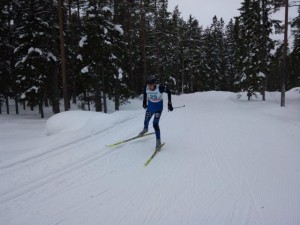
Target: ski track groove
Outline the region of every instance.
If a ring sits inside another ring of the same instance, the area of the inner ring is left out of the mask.
[[[35,159],[40,159],[43,155],[47,161],[49,153],[51,157],[52,156],[55,156],[69,150],[73,150],[71,149],[81,143],[86,143],[90,141],[99,137],[99,135],[104,134],[102,133],[107,134],[107,132],[114,132],[114,130],[119,129],[120,129],[119,125],[125,125],[133,120],[137,119],[136,115],[119,122],[118,126],[114,126],[103,130],[101,130],[92,134],[87,135],[76,140],[71,141],[55,147],[45,150],[40,154],[35,154],[34,156],[23,159],[6,164],[5,162],[0,163],[0,169],[0,170],[7,169],[12,167],[17,166],[17,167],[22,166],[23,163],[27,163],[34,160]],[[39,150],[44,148],[42,147],[40,148],[36,148],[36,150]],[[14,170],[9,171],[14,173]],[[141,115],[137,116],[141,118]],[[56,150],[58,152],[55,154]],[[63,151],[61,150],[64,149]]]
[[[76,146],[85,144],[92,140],[98,139],[101,134],[108,135],[106,134],[110,134],[106,132],[110,131],[110,133],[115,131],[116,127],[115,126],[104,130],[102,130],[91,135],[88,135],[77,140],[68,143],[52,148],[41,154],[33,155],[35,156],[12,163],[8,165],[0,166],[0,170],[1,168],[2,172],[0,175],[1,176],[14,172],[21,169],[43,161],[49,160],[49,158],[52,158],[65,153],[72,150]],[[136,117],[132,117],[134,118],[130,118],[130,121],[123,121],[122,124],[129,122],[133,119],[136,119]],[[15,168],[10,168],[12,167],[17,167]],[[4,164],[6,163],[1,163]]]
[[[220,198],[224,197],[226,193],[228,193],[230,189],[234,188],[240,196],[250,196],[249,199],[245,199],[248,203],[247,202],[248,207],[247,214],[253,213],[248,209],[254,207],[254,214],[259,217],[260,224],[266,224],[262,222],[262,215],[261,217],[257,201],[254,196],[253,189],[255,187],[257,179],[257,174],[254,180],[254,184],[252,186],[247,177],[243,167],[240,163],[236,164],[231,160],[230,149],[225,149],[221,146],[228,146],[224,141],[221,137],[214,137],[210,141],[210,138],[206,141],[211,142],[211,147],[205,151],[209,157],[211,162],[213,162],[213,168],[215,169],[210,172],[215,171],[216,175],[215,179],[220,181],[221,187],[219,190],[218,197],[214,199],[216,201]],[[237,202],[241,201],[241,199],[238,199],[236,195],[231,213],[231,214],[228,213],[224,222],[224,224],[231,224],[233,220],[236,213],[237,206]],[[217,130],[218,121],[214,121],[216,123],[211,125],[211,131],[206,131],[213,134],[213,130]],[[213,207],[215,202],[210,202],[209,207]],[[253,214],[246,216],[246,218],[249,216],[253,216]],[[217,217],[222,216],[220,213]],[[221,115],[219,119],[223,119]]]
[[[83,160],[80,160],[75,163],[71,165],[67,165],[65,168],[61,168],[58,170],[44,176],[44,177],[37,179],[33,181],[29,181],[21,186],[21,187],[14,190],[8,191],[0,194],[0,204],[2,204],[13,199],[14,199],[27,193],[35,190],[53,181],[57,178],[66,174],[69,172],[73,172],[74,170],[82,168],[82,167],[100,159],[106,156],[111,154],[115,151],[117,151],[117,149],[111,150],[113,149],[109,149],[106,151],[97,153],[100,155],[91,155],[90,157]]]
[[[19,185],[19,187],[15,187],[12,189],[1,191],[0,196],[0,203],[4,203],[10,200],[14,199],[27,193],[28,192],[35,190],[63,175],[73,170],[78,169],[90,163],[110,155],[124,146],[117,147],[111,148],[105,147],[95,152],[94,151],[86,157],[77,159],[66,164],[53,171],[48,172],[47,174],[43,173],[39,178],[31,179],[28,180]],[[3,177],[8,176],[13,173],[19,170],[29,169],[35,165],[44,163],[42,162],[51,159],[49,158],[54,158],[73,150],[74,146],[83,145],[91,140],[98,139],[101,134],[105,133],[105,136],[110,134],[111,132],[115,132],[119,127],[114,126],[114,127],[101,131],[92,135],[87,136],[79,140],[74,143],[70,143],[62,145],[63,152],[58,146],[50,151],[48,151],[44,154],[40,154],[36,156],[11,164],[11,166],[6,167],[8,171],[4,172],[0,175],[0,178],[4,180]],[[131,120],[136,119],[136,115],[129,120],[124,120],[122,123],[125,127],[127,123],[131,123]],[[50,152],[54,150],[58,151],[60,152]],[[82,149],[81,151],[86,151],[86,149]],[[107,133],[109,129],[110,133]],[[15,166],[18,168],[13,168]]]
[[[213,149],[212,149],[214,160],[215,161],[217,165],[222,164],[225,165],[227,164],[229,166],[229,170],[226,172],[230,172],[232,177],[233,177],[233,180],[240,181],[234,185],[237,185],[240,191],[241,189],[243,193],[242,196],[247,196],[251,197],[247,200],[248,202],[248,212],[248,216],[245,218],[252,218],[251,210],[250,209],[254,210],[256,215],[259,217],[260,224],[265,224],[265,222],[263,222],[262,216],[261,216],[258,202],[254,196],[253,189],[257,183],[255,182],[251,185],[244,170],[244,167],[237,161],[236,160],[237,165],[235,169],[234,166],[233,168],[234,162],[227,160],[232,158],[229,152],[226,150],[221,153],[219,151],[219,154],[215,154]],[[221,171],[219,166],[217,166],[219,172]],[[257,176],[256,174],[255,181],[257,180]],[[217,159],[217,155],[219,156],[219,160]],[[224,163],[220,163],[221,161],[226,162]],[[254,209],[251,209],[253,205]],[[248,225],[248,222],[244,223]]]

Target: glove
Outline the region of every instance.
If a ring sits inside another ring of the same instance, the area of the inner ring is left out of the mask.
[[[169,102],[168,105],[168,109],[169,111],[173,111],[173,107],[171,102]]]
[[[147,105],[146,101],[143,101],[143,108],[146,109],[147,107]]]

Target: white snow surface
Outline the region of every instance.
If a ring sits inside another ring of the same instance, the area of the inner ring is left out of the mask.
[[[0,115],[0,225],[7,225],[136,225],[286,225],[300,225],[300,97],[299,88],[286,92],[286,107],[280,107],[280,93],[267,93],[265,102],[258,99],[248,100],[245,92],[239,100],[236,94],[228,92],[206,92],[177,96],[173,96],[173,106],[187,105],[170,112],[164,109],[160,123],[162,141],[166,143],[163,148],[146,168],[144,164],[153,152],[155,144],[155,136],[149,136],[111,148],[106,145],[135,136],[142,129],[145,111],[141,108],[142,100],[134,100],[129,104],[121,107],[121,111],[109,114],[81,111],[71,111],[58,114],[46,119],[39,119],[30,114],[16,115]],[[153,131],[152,125],[149,131]]]

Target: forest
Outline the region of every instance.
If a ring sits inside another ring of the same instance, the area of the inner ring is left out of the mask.
[[[9,114],[9,101],[14,99],[17,113],[19,106],[33,108],[38,107],[43,119],[43,107],[52,107],[53,113],[59,113],[63,103],[65,111],[69,110],[71,102],[83,109],[107,112],[107,99],[114,100],[115,110],[119,110],[119,106],[131,98],[139,96],[142,92],[146,78],[150,75],[155,75],[160,83],[167,85],[174,94],[190,93],[215,90],[237,92],[250,90],[261,93],[264,99],[264,91],[280,91],[283,81],[287,90],[300,85],[300,6],[296,4],[289,7],[298,7],[297,17],[288,20],[292,38],[285,60],[283,41],[273,40],[272,35],[276,33],[283,34],[285,28],[283,20],[274,19],[272,15],[285,6],[284,1],[272,0],[242,0],[239,10],[239,16],[232,18],[227,25],[218,15],[213,16],[210,27],[203,27],[196,18],[191,15],[187,20],[182,19],[178,6],[171,13],[168,9],[168,0],[0,0],[0,114],[5,110]],[[282,73],[287,74],[283,79]],[[286,66],[282,65],[286,59]]]

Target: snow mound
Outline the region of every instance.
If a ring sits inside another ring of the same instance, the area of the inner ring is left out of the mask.
[[[110,114],[106,114],[101,112],[81,111],[73,111],[63,112],[55,115],[49,118],[46,123],[46,135],[51,135],[63,132],[63,133],[70,132],[81,131],[85,133],[89,133],[91,134],[107,130],[115,125],[127,120],[136,116],[138,112],[134,111],[129,111],[117,112]]]
[[[46,125],[46,135],[50,135],[62,132],[67,132],[74,131],[82,129],[84,129],[85,125],[89,123],[89,121],[105,121],[105,115],[100,113],[81,111],[70,111],[68,112],[62,112],[51,117],[47,120]]]
[[[300,87],[297,87],[293,88],[286,92],[286,94],[288,98],[296,99],[298,98],[299,100],[300,96]]]

